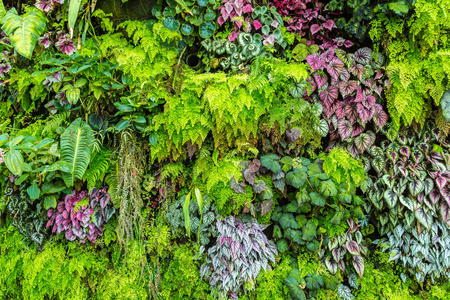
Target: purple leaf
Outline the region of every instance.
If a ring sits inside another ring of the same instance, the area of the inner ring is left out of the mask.
[[[339,77],[342,81],[348,81],[350,79],[351,75],[345,67],[340,74]]]
[[[363,105],[367,108],[372,108],[376,101],[375,97],[371,95],[367,95],[369,96],[366,96],[362,102]]]
[[[313,76],[316,83],[317,83],[317,87],[320,88],[325,85],[326,82],[327,84],[328,79],[327,75],[323,73],[317,73]]]
[[[355,256],[353,256],[353,265],[356,271],[360,277],[361,279],[364,273],[364,268],[365,268],[364,264],[364,260],[361,256],[357,255]]]
[[[328,86],[327,88],[320,93],[320,98],[322,102],[329,106],[330,105],[337,99],[338,95],[338,91],[337,87],[333,86]]]
[[[363,65],[359,64],[353,64],[349,69],[351,74],[352,74],[358,78],[361,81],[364,76],[364,69]]]
[[[372,51],[370,48],[366,47],[359,49],[355,52],[354,56],[356,61],[361,64],[363,65],[367,65],[370,61],[372,58]]]
[[[335,22],[332,20],[331,19],[327,20],[324,24],[323,22],[323,27],[330,31],[334,28],[332,27],[335,27]]]
[[[318,32],[319,32],[321,28],[320,25],[316,24],[313,24],[310,28],[311,33],[313,36]]]
[[[344,63],[338,58],[335,58],[331,60],[326,67],[326,68],[328,72],[331,76],[333,78],[338,79],[339,75],[342,71],[344,67]]]
[[[343,97],[345,97],[352,94],[356,89],[357,85],[357,82],[354,80],[350,80],[346,82],[345,81],[341,81],[339,84],[339,89]]]
[[[352,125],[349,121],[345,120],[340,120],[337,125],[338,125],[338,131],[342,139],[345,139],[351,136],[353,130],[353,126]]]
[[[345,245],[349,253],[353,255],[359,255],[360,253],[359,248],[356,242],[354,241],[347,241]]]
[[[324,68],[325,61],[321,59],[317,53],[314,53],[314,54],[307,56],[306,61],[311,67],[312,71],[320,70]]]
[[[381,106],[382,105],[375,104],[375,110],[373,118],[374,122],[375,122],[379,129],[382,129],[386,122],[387,122],[388,116],[383,110]]]
[[[358,124],[354,124],[353,127],[352,137],[355,137],[359,135],[364,131],[364,127],[362,127],[362,126]]]
[[[410,156],[410,148],[408,146],[404,146],[400,148],[399,153],[407,157],[408,159]]]

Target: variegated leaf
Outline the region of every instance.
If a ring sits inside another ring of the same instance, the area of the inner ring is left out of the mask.
[[[330,272],[331,273],[334,275],[336,274],[337,270],[338,266],[337,268],[337,263],[333,261],[330,257],[327,257],[325,260],[325,264],[327,268]]]
[[[432,221],[432,217],[430,213],[426,211],[423,207],[421,207],[415,211],[415,215],[418,221],[424,226],[428,229],[431,229]]]
[[[414,211],[414,205],[413,200],[409,199],[411,198],[405,197],[402,195],[399,196],[400,203],[401,203],[411,211]]]
[[[392,190],[386,190],[384,193],[384,198],[386,201],[386,202],[391,209],[394,208],[397,202],[398,198],[397,194]]]
[[[347,241],[345,245],[349,253],[353,255],[360,255],[360,253],[358,245],[355,241]]]
[[[361,256],[357,255],[353,256],[353,265],[356,271],[360,277],[361,279],[364,273],[365,266],[364,265],[364,260]]]
[[[417,196],[418,194],[424,190],[424,184],[423,182],[418,180],[413,180],[415,181],[411,181],[408,186],[410,192],[413,196]]]

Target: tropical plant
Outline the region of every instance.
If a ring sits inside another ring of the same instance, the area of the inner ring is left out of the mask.
[[[110,196],[107,192],[107,188],[105,187],[99,190],[94,187],[90,192],[86,191],[78,192],[74,190],[73,193],[65,196],[63,201],[59,202],[55,209],[49,209],[47,213],[49,219],[45,227],[52,227],[52,233],[60,234],[65,231],[65,238],[69,241],[73,241],[78,238],[82,244],[86,242],[86,237],[90,242],[95,243],[97,237],[103,235],[103,227],[109,220],[115,212],[115,208],[110,204]]]
[[[197,201],[189,201],[187,207],[189,216],[188,221],[189,224],[188,229],[190,234],[195,234],[199,242],[203,247],[209,244],[211,238],[217,237],[218,233],[215,224],[216,218],[219,214],[216,210],[215,205],[206,194],[203,198],[203,205],[200,213],[199,205]],[[170,206],[166,214],[167,220],[172,227],[172,233],[175,235],[180,232],[186,221],[184,210],[184,205],[187,195],[181,197],[174,203]]]
[[[309,91],[308,95],[322,103],[324,115],[330,127],[330,135],[331,141],[346,140],[349,145],[349,151],[354,155],[364,152],[375,140],[374,132],[368,132],[359,138],[371,120],[375,123],[374,129],[382,129],[388,118],[380,103],[383,87],[389,84],[389,80],[383,80],[384,76],[384,57],[380,54],[374,59],[371,49],[364,47],[353,53],[347,53],[340,49],[330,49],[320,54],[316,53],[308,56],[306,60],[313,72],[311,82],[313,94]],[[332,142],[329,148],[336,144]]]
[[[23,15],[19,16],[15,8],[10,9],[3,18],[2,29],[9,37],[13,46],[18,53],[30,59],[37,41],[44,31],[46,24],[46,18],[42,11],[34,7],[29,7],[27,12]]]
[[[373,145],[368,151],[370,155],[364,159],[367,173],[371,167],[376,171],[376,176],[370,175],[366,193],[372,205],[365,206],[368,213],[373,212],[379,221],[377,224],[379,232],[383,235],[394,230],[398,224],[403,225],[407,228],[425,228],[430,230],[434,222],[438,220],[449,225],[450,199],[450,192],[448,182],[450,178],[450,157],[448,152],[449,144],[441,137],[439,129],[434,126],[432,122],[428,122],[421,131],[410,130],[402,132],[391,141],[382,141],[381,148]]]
[[[447,281],[449,277],[450,263],[447,254],[450,249],[450,241],[448,237],[449,232],[448,225],[435,220],[429,229],[424,229],[420,231],[400,224],[395,227],[393,231],[387,234],[387,238],[383,238],[373,242],[378,244],[383,252],[388,251],[390,254],[389,261],[393,261],[397,263],[401,263],[407,272],[414,277],[419,283],[429,278],[433,283],[440,278],[445,278]],[[404,273],[400,273],[400,277],[405,282],[407,277]]]
[[[275,258],[278,254],[276,246],[268,240],[263,231],[268,226],[259,224],[255,221],[250,222],[243,222],[233,216],[220,220],[215,223],[219,234],[215,245],[208,249],[206,261],[200,268],[201,277],[207,279],[212,287],[217,289],[221,293],[222,297],[230,297],[235,300],[244,284],[249,284],[254,288],[255,282],[258,275],[262,269],[267,270],[271,269],[269,262],[275,263]]]

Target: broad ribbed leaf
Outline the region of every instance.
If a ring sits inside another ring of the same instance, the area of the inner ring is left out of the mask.
[[[386,190],[384,193],[384,198],[386,201],[388,205],[391,209],[394,208],[397,202],[398,198],[397,194],[392,190]]]
[[[327,65],[326,63],[326,68],[331,77],[337,80],[340,74],[344,68],[344,64],[340,59],[336,58],[333,58]]]
[[[345,120],[340,120],[337,125],[338,125],[338,131],[342,139],[346,139],[346,138],[350,137],[353,131],[353,127],[351,123],[349,121]]]
[[[305,176],[300,170],[296,169],[294,169],[294,170],[287,173],[286,176],[286,184],[290,185],[298,189],[302,187],[306,182],[306,180]]]
[[[334,275],[335,273],[336,275],[337,270],[338,266],[337,268],[337,263],[333,261],[330,257],[327,257],[325,260],[325,264],[327,268],[330,272],[330,273]]]
[[[345,245],[350,254],[355,255],[360,255],[359,247],[355,241],[347,241]]]
[[[432,221],[432,216],[428,211],[427,213],[423,207],[421,207],[415,211],[415,215],[418,221],[428,229],[431,229]]]
[[[386,123],[388,118],[388,115],[384,111],[380,105],[375,104],[375,110],[373,118],[374,121],[380,130],[381,130]]]
[[[35,7],[29,7],[28,12],[21,16],[18,15],[16,9],[12,8],[8,11],[3,19],[3,24],[2,28],[9,37],[17,52],[26,57],[31,58],[34,48],[39,37],[43,34],[46,24],[46,17],[42,11]]]
[[[361,256],[357,255],[355,256],[353,256],[353,265],[356,271],[360,277],[361,279],[364,273],[364,268],[365,268],[364,264],[364,260]]]
[[[390,158],[394,165],[396,164],[398,157],[398,153],[394,151],[388,151],[387,153],[389,158]]]
[[[350,81],[341,81],[339,84],[339,89],[341,93],[344,98],[347,96],[352,94],[356,89],[357,85],[357,81],[353,80],[348,80]]]
[[[440,194],[438,190],[434,189],[433,188],[429,194],[428,194],[432,204],[434,204],[434,205],[438,203],[440,196]]]
[[[411,152],[409,147],[407,146],[402,146],[399,151],[399,153],[407,157],[408,159],[410,156],[410,152]]]
[[[274,173],[279,173],[277,172],[281,171],[281,166],[278,161],[279,160],[279,156],[275,154],[269,154],[261,157],[260,161],[261,165],[265,167]]]
[[[373,144],[374,141],[373,136],[368,134],[362,133],[354,139],[355,144],[358,149],[361,153],[365,151],[369,147]]]
[[[424,190],[424,185],[422,181],[418,180],[415,180],[410,182],[408,187],[409,189],[409,190],[413,196],[417,196],[418,194]]]
[[[381,156],[376,156],[372,161],[372,167],[379,173],[381,173],[383,170],[385,166],[385,159]]]
[[[314,130],[316,130],[322,137],[326,137],[329,131],[329,127],[327,121],[323,119],[322,118],[319,122],[314,125]]]
[[[413,202],[410,198],[406,197],[402,196],[404,195],[400,195],[399,198],[400,203],[401,203],[411,211],[414,211],[414,204]]]
[[[75,179],[81,179],[87,168],[90,161],[94,142],[94,134],[92,128],[80,118],[78,118],[65,130],[61,137],[60,148],[61,146],[61,160],[67,162],[72,169],[70,173],[63,173],[63,180],[68,187],[72,187],[74,183]]]
[[[359,49],[354,53],[354,57],[357,62],[361,64],[366,65],[369,63],[372,58],[372,51],[371,49],[367,47],[364,47]]]
[[[318,88],[320,88],[326,84],[328,80],[328,78],[326,74],[320,73],[316,73],[318,74],[314,74],[314,76],[313,76]]]
[[[22,173],[24,165],[24,160],[22,155],[20,151],[14,149],[7,152],[4,157],[5,164],[6,166],[13,175],[20,176]]]
[[[331,105],[338,97],[338,91],[337,87],[333,86],[328,86],[327,88],[323,90],[320,94],[320,98],[322,102],[326,105]]]
[[[443,202],[441,203],[440,212],[443,223],[444,221],[445,223],[449,221],[450,213],[450,207],[446,202]]]

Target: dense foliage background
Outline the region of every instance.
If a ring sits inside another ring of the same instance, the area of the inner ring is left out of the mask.
[[[450,116],[450,0],[349,0],[150,0],[22,0],[0,2],[1,37],[0,51],[0,299],[448,299],[450,294],[450,158],[449,150]]]

